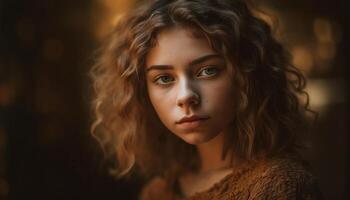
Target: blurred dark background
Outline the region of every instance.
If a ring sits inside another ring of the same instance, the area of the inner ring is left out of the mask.
[[[93,62],[93,54],[104,36],[118,20],[120,16],[131,8],[137,0],[47,0],[0,0],[0,199],[93,199],[136,199],[142,182],[134,177],[131,181],[115,180],[107,174],[107,163],[103,162],[101,150],[89,131],[92,119],[90,106],[91,84],[87,74]],[[310,136],[312,150],[304,153],[312,164],[319,179],[320,187],[326,199],[349,199],[348,189],[349,185],[349,114],[347,85],[349,72],[349,27],[347,21],[345,0],[334,1],[326,0],[256,0],[258,7],[270,15],[260,15],[271,24],[278,18],[276,37],[284,43],[294,56],[293,62],[305,73],[309,82],[307,90],[310,94],[312,108],[321,114]]]

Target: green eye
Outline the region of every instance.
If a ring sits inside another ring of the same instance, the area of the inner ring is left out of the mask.
[[[161,75],[163,76],[158,76],[160,77],[156,78],[154,82],[157,84],[163,85],[171,83],[173,80],[174,82],[174,78],[168,75]]]
[[[208,76],[213,76],[217,74],[218,74],[219,70],[218,68],[212,67],[208,67],[203,69],[198,73],[197,77],[198,76],[200,77],[205,76],[203,77]]]

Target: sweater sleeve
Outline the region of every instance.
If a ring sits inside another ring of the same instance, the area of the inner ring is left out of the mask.
[[[300,166],[288,166],[279,165],[273,166],[264,172],[257,180],[254,185],[251,189],[249,199],[283,200],[321,200],[323,199],[317,184],[317,182],[313,175]]]

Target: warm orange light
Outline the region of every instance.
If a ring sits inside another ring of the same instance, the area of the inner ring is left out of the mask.
[[[134,4],[135,0],[127,0],[129,1],[121,0],[103,0],[97,2],[101,5],[102,9],[101,11],[94,14],[95,16],[93,17],[98,18],[98,22],[97,22],[95,34],[98,39],[100,39],[104,37],[111,30],[113,26],[115,26],[125,13],[127,13],[131,9]]]
[[[292,49],[293,61],[293,65],[294,65],[299,68],[306,73],[309,73],[314,66],[314,58],[311,51],[307,48],[303,46],[297,46]]]
[[[314,21],[314,25],[313,26],[315,35],[318,41],[322,43],[330,43],[334,42],[334,36],[332,28],[332,26],[329,20],[319,18]]]

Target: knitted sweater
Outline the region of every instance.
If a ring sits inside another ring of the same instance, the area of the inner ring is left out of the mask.
[[[167,183],[161,178],[156,178],[150,181],[144,188],[141,194],[141,200],[180,200],[184,199],[189,200],[210,200],[214,199],[223,200],[254,200],[258,199],[269,200],[311,200],[322,199],[317,185],[316,180],[308,170],[306,164],[298,160],[289,158],[279,158],[267,161],[263,161],[253,164],[248,164],[238,168],[205,191],[199,192],[187,198],[183,198],[177,194],[173,188],[169,187]]]

